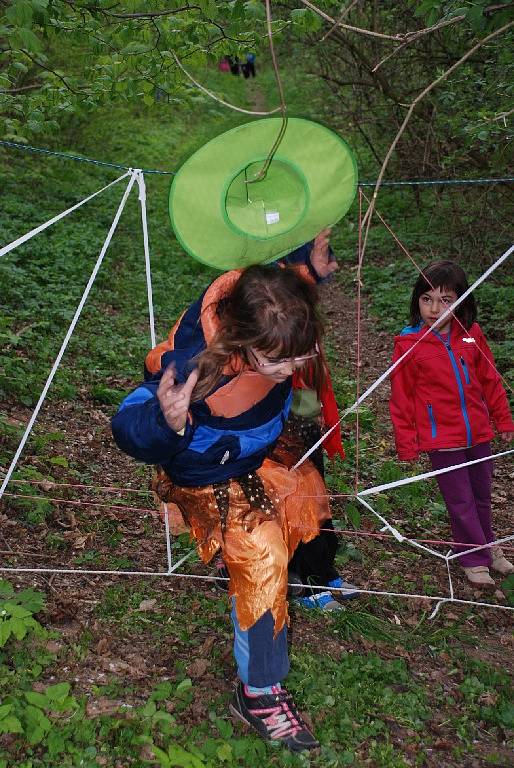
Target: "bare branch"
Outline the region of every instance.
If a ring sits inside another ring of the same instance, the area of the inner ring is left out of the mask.
[[[201,10],[200,6],[192,5],[187,5],[176,9],[151,12],[119,13],[110,11],[110,10],[98,7],[86,6],[85,7],[92,15],[99,14],[115,18],[126,19],[151,19],[173,15],[186,11],[193,10]]]
[[[514,1],[509,3],[500,3],[489,6],[485,8],[483,12],[484,16],[489,16],[497,11],[501,11],[509,8],[514,6]]]
[[[375,32],[370,30],[363,29],[353,26],[345,24],[334,19],[308,0],[300,0],[304,5],[312,10],[327,21],[328,21],[335,27],[339,27],[343,29],[361,34],[386,40],[390,40],[398,42],[402,40],[404,36],[398,35],[393,36]]]
[[[81,95],[81,92],[73,89],[65,79],[65,78],[58,73],[54,70],[47,66],[30,55],[26,49],[17,49],[33,62],[34,65],[42,69],[51,73],[60,80],[69,91],[75,95]]]
[[[490,119],[490,121],[505,120],[505,118],[514,113],[514,108],[507,111],[501,113],[493,118]]]
[[[360,0],[353,0],[349,6],[345,7],[341,14],[337,19],[335,24],[330,28],[320,40],[319,42],[324,42],[334,31],[341,23]]]
[[[436,87],[450,76],[457,68],[471,57],[476,51],[496,37],[514,27],[514,20],[494,31],[478,42],[470,49],[455,63],[444,72],[419,93],[411,103],[406,115],[394,139],[387,152],[376,182],[372,198],[362,222],[366,227],[363,245],[363,249],[365,250],[367,238],[376,201],[385,171],[392,155],[418,103],[423,99]]]
[[[10,89],[0,89],[0,93],[5,94],[17,94],[24,91],[40,88],[42,83],[35,83],[33,84],[25,85]]]
[[[443,21],[437,24],[415,33],[408,33],[409,39],[404,42],[394,50],[386,56],[373,68],[372,72],[376,72],[384,63],[413,42],[426,35],[434,31],[461,21],[466,17],[464,15],[460,15],[448,20]]]

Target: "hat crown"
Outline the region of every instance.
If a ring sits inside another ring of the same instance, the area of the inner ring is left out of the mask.
[[[267,158],[263,157],[253,160],[237,172],[229,182],[223,204],[228,224],[240,234],[259,239],[265,239],[283,234],[296,226],[301,220],[307,207],[308,199],[308,188],[304,177],[300,170],[291,163],[274,157],[263,179],[254,182]]]

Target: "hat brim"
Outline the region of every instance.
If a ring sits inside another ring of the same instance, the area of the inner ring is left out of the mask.
[[[333,225],[343,217],[352,204],[357,188],[357,167],[352,151],[340,136],[321,124],[302,118],[289,118],[286,131],[272,162],[271,171],[275,166],[288,167],[304,191],[302,204],[291,220],[292,226],[274,235],[272,225],[264,235],[241,230],[227,215],[227,189],[234,178],[248,165],[264,162],[278,134],[281,124],[281,118],[267,118],[237,127],[211,140],[197,151],[182,165],[174,179],[170,190],[169,207],[171,222],[178,240],[189,254],[203,263],[221,270],[227,270],[275,260],[314,238],[322,228]]]

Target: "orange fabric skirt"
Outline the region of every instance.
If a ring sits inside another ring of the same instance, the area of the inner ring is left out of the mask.
[[[299,543],[311,541],[319,533],[320,523],[330,518],[328,497],[323,480],[311,462],[306,461],[295,471],[271,459],[266,459],[261,467],[256,471],[273,506],[271,510],[252,505],[236,479],[228,482],[228,509],[225,534],[221,530],[220,515],[213,486],[189,488],[176,486],[161,472],[154,487],[160,498],[166,502],[173,530],[178,531],[175,504],[197,543],[201,559],[207,563],[220,548],[230,574],[229,597],[235,596],[237,618],[241,629],[247,630],[270,609],[274,618],[276,635],[288,620],[287,603],[287,565]]]

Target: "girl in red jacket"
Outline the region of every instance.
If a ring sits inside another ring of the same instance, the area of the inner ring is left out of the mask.
[[[469,288],[464,270],[451,261],[439,261],[427,266],[416,280],[411,300],[411,325],[395,337],[393,362],[409,352],[391,375],[390,411],[399,460],[415,462],[420,452],[427,452],[434,470],[464,463],[491,455],[490,441],[494,435],[491,423],[506,442],[513,438],[514,425],[501,379],[494,366],[494,360],[480,326],[476,322],[476,305],[472,293],[458,306],[453,315],[439,323],[439,317]],[[437,481],[449,513],[454,541],[463,543],[455,551],[463,551],[495,540],[491,523],[491,497],[492,461],[484,461],[456,470],[438,475]],[[514,572],[514,565],[507,560],[498,545],[462,555],[459,560],[469,581],[478,587],[495,588],[495,583],[489,572],[489,567],[504,575]]]

